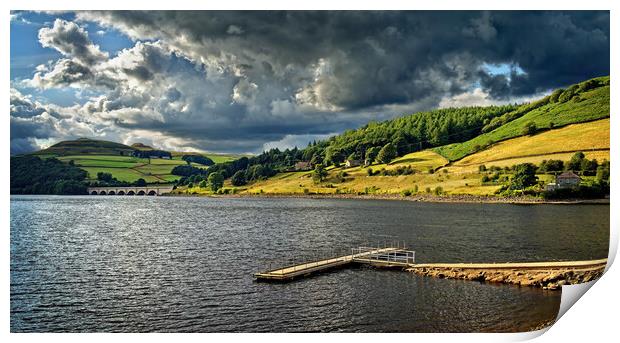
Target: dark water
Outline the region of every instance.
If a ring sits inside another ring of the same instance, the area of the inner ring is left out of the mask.
[[[393,201],[290,199],[226,199],[147,197],[85,197],[21,196],[11,198],[11,278],[10,282],[11,332],[76,331],[80,332],[129,331],[215,332],[224,331],[402,331],[409,332],[460,331],[509,331],[526,330],[554,318],[558,311],[561,293],[532,288],[420,277],[406,272],[376,270],[364,267],[340,270],[286,284],[256,283],[251,275],[268,264],[299,256],[324,255],[368,242],[405,241],[415,250],[417,262],[494,262],[590,259],[607,257],[609,235],[609,205],[573,205],[436,204]]]

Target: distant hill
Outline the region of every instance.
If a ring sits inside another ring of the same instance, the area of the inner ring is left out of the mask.
[[[96,155],[115,155],[130,156],[136,149],[132,147],[119,143],[101,140],[97,140],[86,138],[79,138],[79,139],[67,141],[62,141],[47,148],[34,153],[32,155],[55,155],[59,156],[76,155],[83,155],[87,154]]]
[[[150,146],[146,145],[142,143],[135,143],[131,145],[131,147],[140,150],[154,150],[154,148]]]
[[[175,182],[180,176],[171,173],[176,166],[188,164],[187,157],[184,161],[183,156],[192,155],[217,163],[239,159],[243,155],[202,153],[194,152],[171,152],[161,151],[142,143],[135,143],[130,146],[115,142],[85,138],[81,138],[76,140],[62,141],[47,148],[24,156],[37,156],[45,159],[53,157],[67,164],[72,163],[77,167],[87,172],[87,181],[94,181],[99,173],[108,173],[120,181],[129,182],[134,182],[142,178],[148,183]],[[138,156],[147,152],[160,152],[171,153],[165,158]],[[197,168],[207,168],[204,164],[196,163],[190,159],[189,164]]]

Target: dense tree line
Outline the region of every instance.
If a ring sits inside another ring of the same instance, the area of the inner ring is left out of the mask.
[[[218,173],[225,178],[230,178],[234,176],[232,183],[236,186],[244,185],[248,182],[264,179],[275,175],[278,170],[283,170],[293,165],[297,161],[296,157],[301,157],[300,151],[296,148],[283,151],[277,149],[273,149],[254,157],[245,157],[232,161],[213,165],[206,169],[197,168],[190,166],[177,166],[171,172],[176,175],[185,176],[177,182],[180,185],[186,185],[202,180],[206,180],[212,173]]]
[[[200,155],[183,155],[182,158],[185,161],[189,163],[195,163],[203,165],[208,166],[214,165],[215,163],[213,160],[207,157]]]
[[[133,156],[141,158],[149,158],[153,157],[164,158],[172,158],[172,156],[170,152],[161,150],[157,150],[153,149],[154,150],[135,150],[133,154]]]
[[[594,176],[600,173],[609,173],[610,163],[606,160],[599,164],[599,163],[596,159],[588,160],[583,152],[576,152],[566,164],[561,160],[543,160],[538,168],[538,172],[552,172],[571,171],[579,173],[585,176]]]
[[[175,166],[171,171],[171,174],[175,175],[180,176],[186,177],[194,175],[206,175],[207,173],[206,169],[196,167],[189,165],[177,165],[179,166]]]
[[[488,124],[495,118],[517,109],[518,105],[452,108],[423,112],[379,123],[372,122],[359,129],[346,131],[340,135],[332,137],[328,140],[304,149],[305,155],[318,155],[323,158],[323,163],[327,165],[342,163],[347,155],[361,160],[366,159],[368,154],[374,154],[377,148],[382,149],[389,144],[394,148],[397,156],[429,148],[468,140],[480,134],[484,126]]]
[[[11,157],[10,162],[10,190],[11,194],[86,194],[87,188],[85,181],[87,176],[87,172],[73,165],[73,163],[64,163],[55,158],[42,159],[36,156],[26,155],[28,156]]]

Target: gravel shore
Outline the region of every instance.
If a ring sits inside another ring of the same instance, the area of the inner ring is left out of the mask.
[[[463,195],[446,195],[442,196],[426,195],[403,196],[399,194],[370,194],[366,195],[348,194],[283,194],[263,193],[261,194],[221,194],[209,195],[187,194],[168,194],[168,196],[187,196],[223,198],[299,198],[322,199],[351,199],[374,200],[394,200],[420,202],[462,203],[498,203],[521,204],[610,204],[610,199],[577,199],[547,200],[540,198],[528,196],[511,197],[491,196]]]
[[[406,270],[420,275],[441,278],[450,278],[495,283],[505,283],[525,286],[540,287],[544,289],[553,290],[561,289],[561,286],[588,282],[599,278],[604,272],[605,265],[600,266],[580,267],[548,268],[541,268],[537,269],[523,268],[506,269],[502,268],[469,268],[447,267],[421,267],[407,268]]]

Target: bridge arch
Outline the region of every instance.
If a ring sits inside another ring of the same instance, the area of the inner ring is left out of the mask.
[[[104,190],[103,190],[99,192],[99,195],[106,195],[106,191]]]
[[[157,194],[155,190],[150,190],[147,195],[152,196],[156,195]]]
[[[90,193],[92,195],[96,195],[99,193],[95,190]]]
[[[116,194],[114,190],[112,190],[108,192],[108,195],[115,195]]]
[[[135,192],[133,190],[129,190],[127,193],[127,195],[133,196],[134,194],[135,196]]]
[[[122,190],[120,190],[120,192],[119,190],[117,194],[120,195],[125,195],[125,192]]]
[[[139,190],[141,191],[138,191],[137,195],[145,195],[146,194],[144,190]]]

